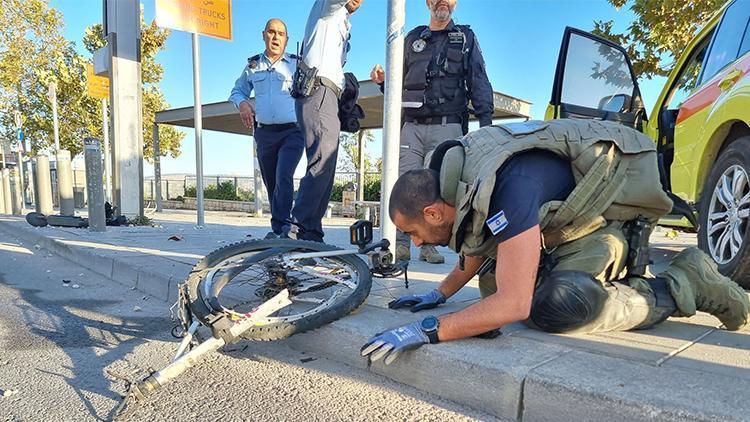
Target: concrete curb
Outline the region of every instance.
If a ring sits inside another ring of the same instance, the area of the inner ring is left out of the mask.
[[[570,420],[595,421],[665,420],[670,421],[749,420],[750,405],[747,401],[747,386],[742,380],[679,367],[659,367],[639,362],[582,351],[560,344],[507,334],[493,340],[471,340],[433,345],[405,354],[390,366],[377,362],[370,365],[359,353],[359,349],[376,330],[399,325],[415,317],[409,312],[395,312],[367,304],[354,314],[311,332],[296,335],[283,341],[290,347],[371,371],[399,382],[490,414],[504,420]],[[182,275],[169,276],[140,267],[131,261],[101,254],[82,243],[45,236],[41,230],[0,220],[0,231],[34,244],[123,285],[137,289],[168,303],[175,299],[174,285]]]

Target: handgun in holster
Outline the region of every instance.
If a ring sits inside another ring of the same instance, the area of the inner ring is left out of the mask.
[[[651,231],[651,222],[640,215],[637,219],[630,221],[627,225],[626,231],[628,238],[628,253],[627,262],[628,276],[637,276],[641,277],[645,275],[647,267],[650,263],[649,258],[649,248],[648,244]]]
[[[315,67],[311,67],[305,64],[303,60],[298,60],[297,67],[293,77],[293,81],[291,93],[291,96],[295,98],[302,98],[309,97],[314,91],[314,90],[320,86],[320,81],[317,75],[319,70]]]

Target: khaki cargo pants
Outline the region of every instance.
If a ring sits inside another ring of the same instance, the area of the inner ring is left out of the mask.
[[[550,264],[550,271],[540,271],[537,288],[545,282],[545,276],[553,272],[569,270],[586,272],[603,285],[607,295],[603,310],[591,321],[580,327],[568,332],[595,332],[620,331],[643,328],[647,328],[667,318],[669,314],[665,315],[664,310],[656,307],[656,297],[651,287],[644,279],[636,277],[622,279],[627,259],[628,246],[621,222],[612,222],[606,226],[582,238],[563,244],[552,250],[548,257]],[[482,297],[486,297],[496,291],[495,273],[489,273],[480,279],[479,286]],[[528,325],[535,326],[531,321],[527,321]]]

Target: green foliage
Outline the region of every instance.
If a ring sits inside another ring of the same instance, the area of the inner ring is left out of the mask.
[[[129,225],[136,226],[153,226],[154,223],[153,220],[145,216],[136,216],[131,219],[128,219],[127,222]]]
[[[64,37],[62,31],[63,26],[62,15],[48,6],[45,0],[0,0],[0,138],[5,145],[16,141],[14,111],[19,110],[24,118],[23,127],[27,137],[31,142],[34,151],[53,143],[51,106],[46,97],[48,87],[51,81],[57,79],[59,104],[61,145],[75,151],[74,138],[80,135],[75,130],[88,127],[89,119],[81,119],[90,103],[81,100],[82,84],[80,79],[81,63],[76,57],[73,47]],[[71,133],[65,132],[72,127],[76,129]]]
[[[381,201],[381,178],[377,177],[372,179],[365,182],[364,191],[364,201]]]
[[[380,160],[374,161],[367,152],[367,144],[375,140],[374,134],[368,130],[362,130],[353,134],[343,133],[339,136],[339,152],[337,166],[337,171],[350,172],[354,172],[359,170],[359,137],[363,136],[364,169],[381,168]]]
[[[380,201],[381,197],[381,178],[377,177],[366,181],[364,188],[364,201]],[[343,198],[343,192],[346,184],[338,182],[333,185],[331,199],[332,202],[342,202]]]
[[[593,33],[611,40],[625,48],[632,62],[635,73],[641,78],[650,79],[654,76],[666,76],[687,45],[700,28],[719,10],[726,0],[704,0],[696,1],[674,0],[607,0],[616,8],[628,7],[636,17],[625,32],[619,33],[613,31],[614,21],[595,21]]]
[[[218,186],[214,185],[210,185],[204,188],[204,199],[211,199],[235,201],[244,201],[249,202],[254,201],[254,194],[250,191],[238,188],[236,192],[233,181],[223,181]],[[197,194],[197,190],[195,186],[187,188],[184,196],[187,197],[195,198]]]
[[[102,138],[100,100],[88,97],[86,87],[86,65],[91,60],[77,53],[75,44],[66,40],[63,33],[64,24],[62,14],[49,6],[48,0],[0,0],[0,145],[16,142],[14,111],[19,110],[23,116],[23,129],[34,153],[54,145],[52,105],[47,96],[49,87],[53,82],[57,84],[57,97],[60,145],[75,155],[82,151],[82,139],[88,136]],[[163,69],[155,60],[156,54],[164,48],[169,31],[158,28],[154,23],[147,25],[142,21],[141,45],[142,53],[144,154],[148,159],[152,159],[152,129],[154,112],[169,107],[157,85],[162,79]],[[180,152],[180,142],[185,135],[171,127],[163,127],[160,133],[162,155],[178,156]],[[95,25],[87,29],[83,40],[84,46],[91,52],[105,45],[101,25]]]

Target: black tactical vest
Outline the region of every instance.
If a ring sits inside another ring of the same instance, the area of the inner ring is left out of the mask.
[[[474,32],[466,25],[456,25],[451,23],[444,31],[432,32],[425,26],[420,26],[411,31],[405,38],[405,72],[402,101],[405,117],[422,117],[458,115],[463,117],[467,113],[468,101],[466,83],[468,68],[468,56],[475,42]]]

